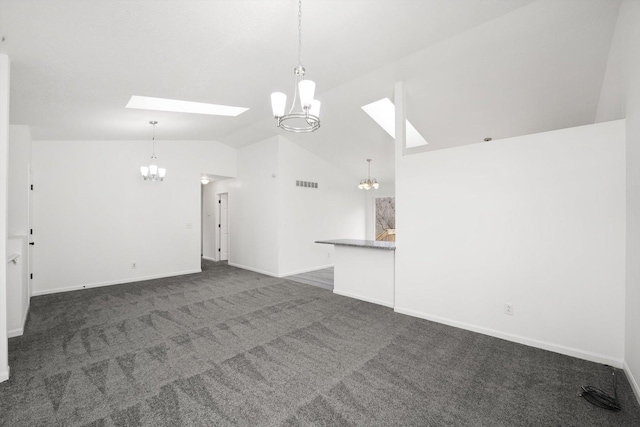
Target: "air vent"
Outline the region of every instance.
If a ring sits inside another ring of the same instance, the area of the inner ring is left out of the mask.
[[[317,189],[318,187],[318,183],[316,182],[310,182],[306,181],[296,180],[296,185],[297,187],[312,188]]]

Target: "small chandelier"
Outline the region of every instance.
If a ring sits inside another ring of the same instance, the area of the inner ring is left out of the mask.
[[[153,126],[153,138],[152,136],[153,149],[151,159],[151,164],[148,166],[141,166],[140,171],[142,176],[145,181],[163,181],[166,174],[166,168],[159,168],[156,163],[157,159],[155,153],[155,125],[159,122],[155,121],[148,122]]]
[[[304,79],[305,69],[302,65],[301,60],[302,33],[301,14],[301,0],[298,0],[298,64],[294,69],[295,80],[294,95],[289,112],[285,114],[287,95],[281,92],[275,92],[271,94],[271,99],[273,114],[277,121],[277,126],[289,132],[302,133],[312,132],[316,130],[320,127],[320,122],[319,115],[321,102],[314,99],[315,86],[315,82]],[[293,112],[298,96],[300,100],[301,111]]]
[[[370,166],[372,159],[367,159],[368,165],[368,176],[366,180],[365,179],[361,180],[358,186],[359,189],[363,189],[368,190],[372,188],[374,189],[378,189],[379,185],[376,179],[374,177],[373,181],[370,176]]]

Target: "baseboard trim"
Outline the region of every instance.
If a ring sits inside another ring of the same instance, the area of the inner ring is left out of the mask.
[[[279,277],[285,277],[309,272],[316,271],[332,267],[334,266],[333,264],[329,264],[327,265],[321,266],[305,269],[289,272],[278,276]]]
[[[23,316],[22,327],[23,331],[25,328],[26,324],[30,308],[30,296],[27,300],[27,306]]]
[[[623,359],[618,359],[596,353],[581,350],[544,341],[529,338],[514,334],[507,333],[466,323],[431,315],[422,312],[395,306],[395,312],[455,327],[514,342],[532,347],[538,348],[581,359],[603,364],[607,364],[618,368],[622,368],[624,363]]]
[[[228,265],[239,268],[255,272],[269,276],[279,278],[279,276],[272,272],[251,267],[246,266],[228,261]]]
[[[22,327],[20,328],[15,329],[7,331],[7,338],[12,338],[16,337],[21,336],[24,334],[24,330],[25,328],[29,310],[30,306],[30,300],[29,298],[27,307],[23,316],[22,325]]]
[[[333,293],[344,296],[357,299],[368,302],[384,306],[391,308],[395,308],[394,307],[393,303],[387,303],[377,299],[366,297],[365,297],[347,292],[336,290],[334,288]]]
[[[203,259],[216,262],[218,261],[217,259],[206,256],[202,256],[202,260]]]
[[[239,268],[255,272],[269,276],[279,278],[284,278],[288,276],[314,271],[320,270],[326,268],[333,267],[333,264],[306,269],[285,273],[287,274],[278,274],[268,271],[235,263],[228,260],[228,265]]]
[[[0,371],[0,382],[3,382],[8,380],[9,378],[10,368],[11,367],[7,366],[5,371]]]
[[[202,269],[191,270],[154,275],[129,279],[123,279],[111,281],[92,283],[88,284],[71,286],[72,287],[60,288],[47,290],[33,291],[33,296],[37,296],[58,293],[73,291],[92,288],[137,282],[162,278],[178,276],[199,273],[201,273]]]
[[[640,387],[638,383],[632,373],[631,370],[626,361],[624,361],[624,368],[623,368],[629,382],[637,400],[640,405]]]
[[[16,329],[7,331],[7,338],[12,338],[20,336],[22,336],[24,332],[24,328],[20,328]]]

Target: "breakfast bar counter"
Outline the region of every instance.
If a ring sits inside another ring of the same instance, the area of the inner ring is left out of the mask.
[[[394,308],[395,266],[395,242],[347,239],[323,240],[314,242],[321,244],[334,244],[334,293]]]

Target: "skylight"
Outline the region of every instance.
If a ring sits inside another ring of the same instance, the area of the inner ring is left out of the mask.
[[[248,108],[212,104],[160,98],[137,96],[133,95],[126,106],[128,108],[150,110],[175,112],[227,116],[236,116],[248,110]]]
[[[388,97],[361,107],[372,119],[390,135],[395,139],[395,106]],[[406,122],[406,147],[409,148],[427,145],[428,143],[413,126],[407,119]]]

